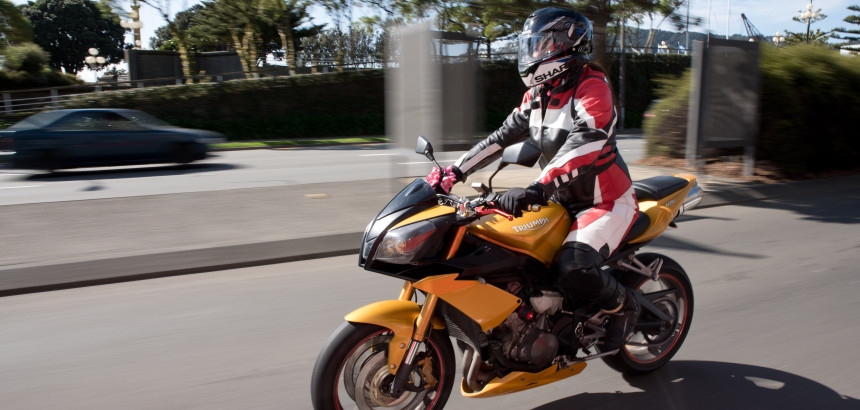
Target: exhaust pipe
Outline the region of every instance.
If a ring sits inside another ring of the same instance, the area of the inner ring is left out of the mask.
[[[704,191],[700,188],[697,181],[694,181],[693,187],[690,190],[686,196],[683,203],[678,212],[676,218],[681,215],[686,211],[691,210],[695,208],[702,202],[703,198]]]

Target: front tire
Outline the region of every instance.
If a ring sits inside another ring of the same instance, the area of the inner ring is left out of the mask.
[[[682,267],[672,259],[658,254],[648,253],[636,256],[646,266],[659,257],[663,259],[663,264],[658,281],[654,281],[640,274],[633,272],[625,272],[619,279],[622,284],[644,295],[665,292],[661,296],[651,301],[661,310],[673,319],[658,328],[637,330],[628,342],[619,350],[618,354],[603,358],[604,362],[612,368],[624,374],[639,374],[653,371],[663,366],[677,353],[686,337],[692,321],[694,301],[691,282]],[[639,319],[640,323],[659,321],[654,315],[643,308]]]
[[[453,386],[455,367],[455,357],[450,341],[444,332],[432,330],[418,354],[425,365],[417,366],[411,377],[415,385],[433,385],[419,392],[407,391],[398,397],[389,396],[386,389],[393,377],[387,368],[387,351],[391,333],[388,329],[375,325],[345,322],[328,339],[315,364],[311,382],[311,395],[314,408],[318,410],[328,410],[352,408],[363,409],[383,408],[390,409],[441,409],[448,400]],[[428,379],[424,374],[433,374]]]

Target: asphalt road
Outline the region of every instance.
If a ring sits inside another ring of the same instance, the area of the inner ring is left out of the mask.
[[[309,409],[309,375],[320,346],[348,311],[372,301],[397,297],[399,281],[358,269],[355,255],[317,260],[0,298],[0,404],[8,409]],[[695,210],[648,249],[669,255],[685,267],[695,286],[695,312],[690,335],[675,359],[663,369],[645,377],[625,378],[595,361],[579,376],[544,387],[499,398],[475,400],[453,395],[449,407],[469,410],[529,408],[550,409],[860,409],[860,351],[853,346],[860,335],[860,258],[858,233],[860,193],[765,201]]]
[[[53,174],[29,170],[0,168],[0,206],[5,205],[113,198],[138,196],[283,186],[341,181],[357,181],[389,178],[395,172],[411,176],[424,175],[429,171],[428,161],[414,153],[387,149],[384,144],[276,149],[262,149],[216,152],[213,158],[183,166],[167,165],[155,165],[62,170]],[[644,143],[640,135],[626,135],[618,140],[619,147],[628,163],[642,158]],[[441,152],[438,156],[443,165],[452,163],[463,152]]]

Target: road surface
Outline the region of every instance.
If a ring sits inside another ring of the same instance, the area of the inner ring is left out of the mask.
[[[53,174],[38,171],[0,168],[0,205],[95,199],[268,187],[341,181],[353,181],[389,178],[394,170],[411,176],[424,175],[430,170],[431,165],[424,157],[413,153],[386,149],[384,144],[279,149],[263,149],[216,152],[213,158],[183,166],[169,165],[154,165],[63,170]],[[632,163],[642,157],[645,142],[639,134],[618,139],[619,148],[627,161]],[[441,152],[438,156],[443,165],[451,164],[463,152]]]
[[[309,409],[309,379],[313,363],[323,342],[349,310],[377,300],[397,297],[399,281],[358,269],[355,255],[317,260],[0,298],[0,402],[3,408],[22,409]],[[683,218],[678,227],[647,248],[671,256],[687,269],[695,289],[695,312],[690,334],[676,358],[662,370],[645,377],[625,378],[595,361],[580,376],[529,391],[493,399],[465,399],[454,393],[448,409],[487,409],[860,409],[860,351],[853,346],[860,336],[860,258],[858,233],[860,193],[759,202],[696,210]]]

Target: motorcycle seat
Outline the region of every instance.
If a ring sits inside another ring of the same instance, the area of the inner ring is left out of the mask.
[[[690,182],[686,179],[673,176],[658,176],[632,182],[637,200],[658,200],[678,191],[684,188]]]

